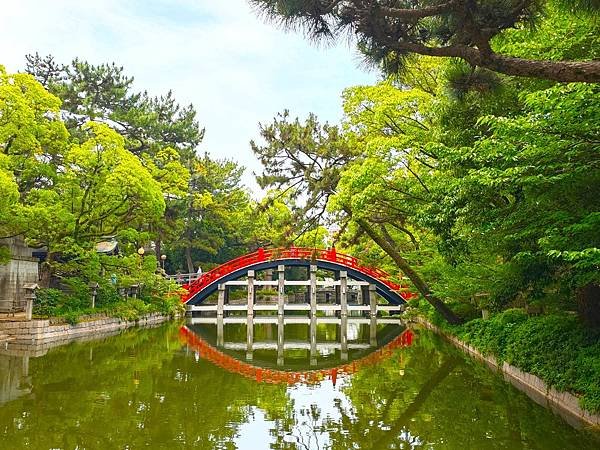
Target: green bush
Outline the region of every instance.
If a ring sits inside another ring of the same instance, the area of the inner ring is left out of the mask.
[[[79,323],[81,314],[76,311],[69,311],[63,316],[65,320],[68,324],[74,325],[78,323]]]
[[[64,300],[64,296],[63,292],[57,289],[49,288],[38,289],[33,306],[33,314],[39,316],[51,316],[56,307],[58,307]]]
[[[151,312],[152,309],[149,304],[145,303],[142,299],[136,298],[128,298],[128,299],[120,303],[115,307],[113,311],[113,315],[124,320],[131,321],[139,319],[143,315],[147,313]]]
[[[66,287],[66,293],[62,307],[69,311],[75,311],[91,307],[91,291],[86,281],[78,277],[73,277],[63,280]]]
[[[96,305],[99,308],[110,306],[122,301],[122,298],[119,294],[116,287],[107,281],[102,280],[99,282],[99,286],[97,290]]]

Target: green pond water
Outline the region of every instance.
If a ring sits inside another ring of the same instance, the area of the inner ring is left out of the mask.
[[[600,435],[589,430],[574,428],[561,418],[528,398],[484,365],[465,356],[430,332],[418,330],[408,338],[402,325],[348,322],[345,334],[337,323],[295,324],[253,324],[250,333],[246,324],[194,324],[181,329],[181,324],[171,324],[153,329],[127,331],[120,335],[89,342],[78,342],[52,349],[45,354],[32,348],[29,356],[15,350],[0,350],[0,449],[136,449],[140,448],[265,449],[600,449]]]

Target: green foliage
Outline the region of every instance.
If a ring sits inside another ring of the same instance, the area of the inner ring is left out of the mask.
[[[592,61],[589,67],[566,63],[561,64],[550,61],[540,64],[534,59],[541,59],[538,54],[531,55],[530,49],[538,47],[546,54],[555,47],[565,48],[564,40],[574,42],[589,51],[589,47],[597,42],[597,23],[594,19],[599,8],[597,0],[580,0],[576,1],[552,0],[521,1],[517,0],[492,0],[463,2],[420,0],[402,2],[366,3],[360,0],[337,2],[285,0],[250,0],[262,15],[287,28],[300,29],[313,39],[335,39],[347,33],[355,37],[358,49],[364,55],[366,62],[374,65],[389,74],[401,73],[411,64],[413,55],[460,58],[471,66],[473,72],[480,72],[480,68],[504,74],[568,82],[575,81],[598,82],[598,61]],[[516,30],[531,29],[541,22],[542,33],[510,33]],[[573,32],[582,30],[578,22],[586,22],[594,28],[587,35]],[[581,57],[581,52],[575,51],[575,55],[559,50],[561,60]],[[495,42],[508,33],[510,45],[499,45]],[[518,45],[519,41],[525,41],[526,52]],[[549,22],[547,16],[562,19]],[[569,27],[571,19],[577,24]]]
[[[201,142],[204,133],[195,118],[196,113],[192,105],[184,106],[177,104],[171,91],[160,97],[150,97],[147,92],[140,93],[132,92],[133,78],[126,75],[123,68],[113,64],[94,65],[78,59],[73,60],[69,65],[60,64],[50,55],[43,57],[37,54],[27,55],[26,71],[30,74],[50,92],[62,100],[62,108],[68,112],[67,127],[77,135],[82,125],[89,121],[99,121],[111,124],[125,139],[127,149],[140,156],[145,155],[156,163],[165,160],[161,153],[168,149],[174,149],[186,159],[193,156],[195,147]]]
[[[123,302],[119,303],[116,307],[114,311],[115,316],[124,320],[130,321],[137,320],[142,315],[150,312],[151,310],[150,306],[141,299],[133,298],[129,298]]]
[[[590,14],[585,14],[582,10],[575,7],[578,2],[580,7],[588,0],[550,0],[546,4],[544,17],[535,27],[522,26],[507,30],[492,41],[492,46],[499,52],[527,58],[558,60],[573,59],[598,59],[600,55],[600,24],[594,16],[598,11],[598,0],[589,0],[591,4],[596,3],[595,11]]]
[[[36,299],[33,306],[33,314],[37,316],[51,316],[56,308],[64,301],[64,294],[61,290],[50,288],[42,288],[37,291],[36,295]]]
[[[145,314],[156,312],[171,316],[184,313],[177,287],[166,281],[142,286],[141,298],[123,297],[119,295],[118,288],[105,280],[100,280],[96,298],[96,308],[91,308],[92,290],[83,279],[76,277],[65,278],[65,285],[62,289],[44,288],[38,291],[34,306],[33,313],[39,317],[62,318],[68,323],[77,323],[82,316],[93,316],[97,314],[107,315],[121,318],[125,320],[136,320]]]
[[[359,150],[349,145],[340,128],[326,123],[322,125],[312,113],[303,122],[299,118],[291,119],[288,110],[277,115],[269,125],[259,124],[261,137],[264,142],[251,142],[252,150],[264,166],[263,173],[256,178],[260,186],[279,192],[285,203],[292,207],[291,225],[297,230],[292,240],[310,230],[317,229],[326,219],[326,209],[329,198],[334,192],[341,172],[348,163],[358,156]]]

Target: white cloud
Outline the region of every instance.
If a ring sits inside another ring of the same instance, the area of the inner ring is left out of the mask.
[[[245,0],[160,0],[125,2],[114,0],[91,1],[71,0],[21,0],[3,4],[3,13],[0,17],[1,62],[10,70],[22,70],[26,53],[52,54],[60,61],[67,62],[76,57],[95,63],[114,62],[125,67],[127,73],[136,78],[136,88],[158,95],[172,88],[179,103],[193,103],[197,109],[200,122],[206,129],[206,138],[200,149],[208,151],[216,157],[235,159],[250,169],[246,175],[246,182],[256,188],[249,171],[260,169],[248,145],[249,140],[258,136],[258,121],[267,122],[277,112],[287,108],[294,114],[305,116],[310,110],[328,121],[338,121],[341,115],[340,95],[343,88],[354,84],[374,82],[375,75],[362,72],[358,67],[353,51],[344,45],[331,48],[316,48],[307,43],[302,36],[283,32],[255,17]]]

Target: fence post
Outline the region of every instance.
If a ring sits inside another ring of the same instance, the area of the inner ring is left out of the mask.
[[[376,286],[372,284],[371,283],[368,287],[368,293],[370,309],[370,313],[372,317],[376,317],[377,315],[377,305],[376,290]]]
[[[218,290],[217,311],[217,316],[221,316],[221,318],[224,314],[225,292],[226,288],[224,284],[219,284],[218,286]]]

